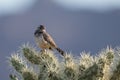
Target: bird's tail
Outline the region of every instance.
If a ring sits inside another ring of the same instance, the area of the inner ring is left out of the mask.
[[[58,48],[55,49],[63,56],[65,55],[64,51],[62,49]]]

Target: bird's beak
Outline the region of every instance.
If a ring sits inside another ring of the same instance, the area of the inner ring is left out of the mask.
[[[38,31],[36,30],[34,33],[35,37],[36,36],[38,35]]]

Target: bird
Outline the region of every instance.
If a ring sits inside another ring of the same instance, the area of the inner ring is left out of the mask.
[[[34,33],[36,44],[39,45],[37,46],[43,50],[43,51],[48,49],[51,50],[56,49],[63,57],[64,55],[64,51],[58,47],[53,39],[50,34],[47,33],[46,28],[44,25],[40,25],[39,28],[38,26]]]

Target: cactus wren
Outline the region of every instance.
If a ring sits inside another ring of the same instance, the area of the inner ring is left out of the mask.
[[[34,33],[35,39],[37,44],[42,50],[51,49],[51,50],[55,49],[60,53],[62,53],[60,54],[64,56],[64,51],[57,47],[57,46],[53,39],[46,31],[45,27],[42,25],[40,25]]]

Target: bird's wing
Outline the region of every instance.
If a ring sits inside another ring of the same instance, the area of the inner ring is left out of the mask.
[[[43,36],[44,40],[48,42],[51,46],[56,48],[57,46],[52,37],[47,33],[43,33]]]

